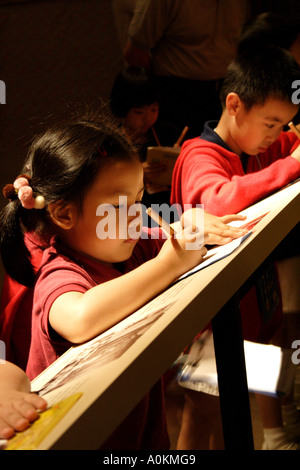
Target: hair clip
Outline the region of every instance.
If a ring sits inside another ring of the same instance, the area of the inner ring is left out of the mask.
[[[99,153],[101,157],[107,157],[107,155],[108,155],[106,150],[102,144],[101,146],[100,146],[97,148],[98,152]]]
[[[31,208],[39,209],[43,209],[46,205],[44,196],[38,195],[34,197],[32,188],[29,183],[31,178],[27,175],[19,175],[13,184],[6,185],[3,189],[3,195],[11,201],[18,199],[20,200],[22,206],[26,209],[33,209]]]
[[[14,186],[12,185],[14,184],[6,184],[3,189],[3,193],[4,197],[8,199],[10,201],[16,200],[18,197],[17,191],[16,191]]]

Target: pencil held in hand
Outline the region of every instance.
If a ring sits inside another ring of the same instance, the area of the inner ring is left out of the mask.
[[[161,145],[155,130],[154,127],[151,127],[152,132],[155,139],[157,145],[160,146],[161,146]]]
[[[151,208],[149,207],[146,211],[146,212],[161,228],[171,236],[174,236],[176,232],[175,231],[164,219]]]
[[[196,229],[192,223],[188,224],[183,230],[178,232],[174,230],[172,226],[171,226],[158,214],[151,208],[147,208],[146,212],[163,230],[171,236],[173,236],[178,239],[182,237],[190,241],[186,243],[186,250],[197,250],[201,249],[204,245],[204,230],[201,230],[198,226]]]
[[[299,140],[300,138],[300,132],[291,120],[288,125],[290,128],[295,134],[298,138]]]
[[[189,126],[185,126],[181,134],[178,139],[174,145],[174,148],[180,147],[181,143],[185,136],[189,128],[187,127]]]

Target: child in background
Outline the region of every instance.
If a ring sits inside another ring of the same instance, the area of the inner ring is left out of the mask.
[[[102,119],[97,121],[83,118],[57,129],[49,130],[33,142],[24,168],[27,173],[17,178],[12,188],[9,184],[4,191],[10,202],[1,214],[1,252],[4,266],[9,275],[21,284],[34,284],[31,345],[27,367],[28,376],[33,379],[72,345],[84,342],[106,330],[133,312],[167,287],[180,275],[200,262],[207,249],[186,250],[184,245],[192,239],[183,229],[180,237],[167,239],[163,244],[148,233],[148,238],[141,237],[139,211],[144,189],[142,165],[134,149],[122,132],[109,121]],[[161,379],[125,420],[105,444],[103,448],[128,449],[167,449],[169,445],[162,397],[163,389]],[[37,280],[30,262],[30,252],[24,242],[24,231],[37,234],[49,247],[44,250]],[[221,237],[236,237],[242,235],[243,231],[229,227],[217,218],[210,218],[205,240],[217,241]],[[111,236],[104,228],[108,223],[104,213],[110,207],[117,216],[115,220],[115,236]],[[131,208],[136,210],[135,215],[128,215]],[[122,302],[116,302],[116,291]],[[232,215],[226,221],[238,219]],[[124,199],[119,199],[126,196],[127,203],[124,208]],[[15,253],[15,257],[11,257],[8,253]]]
[[[250,47],[256,46],[254,47],[269,45],[277,46],[288,50],[294,57],[298,64],[300,64],[300,31],[299,18],[272,12],[264,12],[257,16],[250,18],[245,24],[238,42],[238,55]]]
[[[156,83],[155,79],[148,70],[138,67],[126,67],[117,76],[112,88],[110,100],[110,104],[113,115],[118,119],[124,131],[133,143],[137,145],[144,170],[145,191],[143,199],[143,203],[147,208],[152,204],[161,204],[170,202],[170,187],[158,185],[155,180],[165,169],[164,164],[146,162],[147,148],[158,145],[172,147],[178,139],[181,130],[178,130],[176,126],[166,123],[157,123],[159,115],[160,99],[160,92]]]
[[[185,142],[174,169],[172,185],[171,203],[187,204],[204,204],[204,209],[219,216],[228,212],[238,212],[276,191],[300,176],[300,151],[298,138],[292,132],[282,132],[285,127],[297,113],[299,106],[291,101],[293,82],[300,78],[300,69],[293,57],[285,50],[270,46],[261,47],[257,50],[253,47],[245,50],[230,65],[221,93],[223,111],[219,122],[208,122],[201,137]],[[259,396],[260,408],[264,427],[265,449],[278,449],[299,448],[288,440],[282,423],[279,400]],[[268,342],[276,332],[273,314],[263,338],[253,338],[254,341]],[[191,407],[189,414],[191,421],[195,415]],[[247,340],[247,331],[244,331],[245,336]]]
[[[23,431],[34,421],[38,418],[38,412],[46,409],[47,404],[45,400],[37,395],[30,392],[31,388],[29,379],[23,371],[12,363],[7,362],[0,364],[0,439],[8,439],[12,437],[16,431]]]

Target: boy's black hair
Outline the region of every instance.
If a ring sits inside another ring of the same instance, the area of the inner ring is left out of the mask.
[[[160,94],[155,77],[153,76],[151,72],[141,67],[125,67],[116,77],[111,91],[110,102],[111,111],[116,118],[125,118],[129,111],[134,107],[140,107],[160,102]]]
[[[293,56],[286,50],[278,47],[269,45],[261,46],[253,46],[245,50],[234,59],[228,67],[226,76],[221,90],[220,97],[223,108],[225,108],[226,100],[227,95],[231,92],[237,93],[248,111],[252,106],[257,105],[261,106],[270,98],[276,99],[282,101],[291,101],[293,91],[292,86],[293,82],[300,79],[300,68]]]

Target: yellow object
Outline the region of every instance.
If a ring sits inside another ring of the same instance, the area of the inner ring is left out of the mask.
[[[77,393],[70,396],[41,413],[39,417],[29,428],[22,432],[17,433],[13,438],[9,440],[5,450],[35,450],[48,434],[82,395],[82,393]]]

